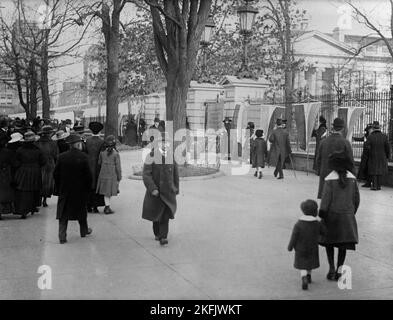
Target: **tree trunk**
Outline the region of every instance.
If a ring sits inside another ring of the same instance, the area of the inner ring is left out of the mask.
[[[107,72],[107,79],[106,102],[107,107],[106,112],[106,121],[105,136],[114,135],[117,139],[118,135],[118,118],[119,88],[118,84],[119,80],[119,42],[118,37],[111,35],[111,36],[107,44],[107,63],[108,67]]]
[[[175,78],[173,81],[168,81],[166,89],[166,121],[173,121],[173,133],[180,129],[185,129],[186,121],[186,103],[189,84],[181,81]]]
[[[30,115],[32,119],[37,117],[37,112],[38,101],[37,97],[38,87],[37,77],[36,62],[34,58],[33,57],[30,63],[30,71],[31,79],[29,103],[30,105]]]
[[[49,67],[48,50],[48,44],[49,30],[45,30],[45,36],[44,43],[42,47],[41,66],[41,78],[40,85],[41,83],[42,103],[42,118],[45,119],[49,119],[50,117],[50,99],[49,90],[48,71]]]

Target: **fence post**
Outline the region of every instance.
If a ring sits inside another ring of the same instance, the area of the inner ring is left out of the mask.
[[[391,85],[390,88],[390,118],[389,133],[389,137],[390,143],[392,146],[393,148],[393,85]]]

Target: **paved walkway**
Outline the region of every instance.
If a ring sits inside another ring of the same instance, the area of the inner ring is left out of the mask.
[[[324,280],[328,269],[324,251],[320,249],[321,267],[313,273],[314,282],[308,291],[301,291],[299,273],[293,267],[293,254],[286,250],[292,227],[300,214],[299,205],[302,200],[315,197],[318,183],[316,175],[297,172],[296,180],[292,172],[286,171],[286,180],[277,180],[273,177],[271,168],[266,168],[263,180],[254,179],[252,172],[244,176],[226,176],[211,180],[182,182],[177,217],[170,225],[169,245],[163,248],[154,240],[150,223],[141,219],[142,202],[145,190],[142,181],[123,179],[119,196],[113,200],[114,215],[89,214],[89,224],[94,230],[92,235],[84,239],[79,238],[77,222],[70,223],[67,245],[58,244],[55,214],[56,198],[49,200],[49,207],[24,221],[10,217],[0,222],[0,299],[388,299],[393,297],[393,189],[384,188],[380,193],[361,189],[361,205],[357,215],[360,239],[357,252],[349,252],[346,263],[352,268],[352,290],[340,290],[335,283]],[[37,285],[38,269],[42,265],[49,265],[52,271],[52,290],[40,290]],[[130,175],[132,164],[140,162],[140,152],[122,152],[124,176]]]

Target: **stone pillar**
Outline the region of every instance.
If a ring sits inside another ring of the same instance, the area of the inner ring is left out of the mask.
[[[321,95],[323,92],[323,72],[326,70],[323,68],[317,68],[316,71],[316,95]]]

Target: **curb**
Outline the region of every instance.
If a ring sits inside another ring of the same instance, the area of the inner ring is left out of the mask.
[[[208,180],[218,178],[226,175],[225,174],[225,173],[221,171],[218,172],[213,174],[200,176],[186,177],[180,177],[180,181],[195,181]],[[133,174],[129,176],[128,175],[128,179],[133,180],[142,180],[142,176],[137,176]]]

